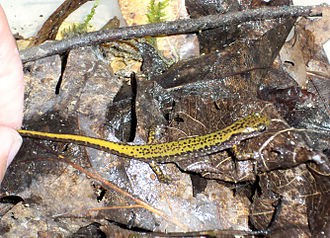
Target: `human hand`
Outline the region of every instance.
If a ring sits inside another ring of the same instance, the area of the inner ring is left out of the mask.
[[[5,15],[0,4],[0,183],[2,180],[6,170],[18,151],[22,143],[22,139],[16,130],[21,126],[23,115],[23,98],[24,94],[23,77],[22,66],[14,39],[12,35]]]

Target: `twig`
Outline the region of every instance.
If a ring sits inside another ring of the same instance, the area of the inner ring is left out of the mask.
[[[144,208],[144,206],[136,204],[131,204],[133,205],[128,205],[116,206],[100,207],[92,208],[87,210],[87,213],[90,213],[94,211],[98,211],[111,210],[128,209],[137,208]]]
[[[54,40],[58,31],[59,28],[63,21],[74,11],[89,0],[67,0],[61,4],[52,14],[46,21],[41,28],[37,34],[33,41],[31,41],[30,46],[38,45],[42,43],[47,40]]]
[[[37,47],[32,47],[22,51],[20,53],[23,64],[24,63],[56,54],[60,54],[70,49],[88,45],[95,45],[110,41],[123,40],[152,36],[161,36],[179,34],[183,34],[199,32],[205,30],[228,26],[250,21],[279,18],[303,16],[313,16],[320,15],[321,11],[315,7],[306,6],[308,7],[293,6],[289,7],[285,6],[286,7],[270,8],[265,8],[215,15],[211,15],[195,19],[186,19],[174,21],[127,27],[113,29],[88,33],[84,35],[73,37],[62,41],[46,43]]]
[[[323,133],[322,131],[318,130],[302,128],[297,128],[292,127],[288,128],[278,131],[267,139],[262,145],[259,149],[258,151],[258,155],[259,155],[262,161],[263,165],[266,169],[266,170],[270,170],[269,169],[263,156],[262,152],[267,146],[270,142],[274,140],[277,136],[286,132],[294,131],[297,132],[308,132]],[[276,121],[283,122],[282,120],[273,119],[270,121]]]
[[[161,217],[167,221],[180,227],[182,230],[187,231],[188,227],[172,216],[172,217],[169,216],[162,211],[159,210],[153,207],[147,203],[133,196],[133,195],[126,191],[120,188],[114,184],[100,176],[98,173],[94,173],[84,168],[79,165],[72,162],[68,159],[63,156],[59,155],[57,156],[61,159],[58,161],[63,161],[68,164],[74,168],[87,175],[87,176],[96,180],[103,184],[103,185],[120,194],[125,197],[130,199],[136,203],[136,204],[137,205],[132,208],[140,207],[145,209]]]

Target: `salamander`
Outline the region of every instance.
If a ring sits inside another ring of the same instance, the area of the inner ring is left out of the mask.
[[[156,143],[141,145],[137,145],[125,143],[121,143],[109,141],[102,139],[79,135],[54,133],[26,130],[17,130],[24,137],[29,137],[39,139],[45,139],[53,141],[68,142],[86,146],[109,152],[113,154],[127,158],[140,160],[148,162],[153,161],[161,163],[173,162],[177,162],[183,159],[200,157],[221,151],[230,148],[235,145],[240,143],[240,141],[256,136],[263,132],[269,124],[271,120],[266,116],[258,113],[254,113],[238,120],[225,128],[208,134],[180,139],[176,141],[161,143]]]

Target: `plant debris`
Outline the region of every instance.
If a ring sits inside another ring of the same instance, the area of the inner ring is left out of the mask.
[[[127,42],[117,42],[71,49],[64,58],[50,52],[34,57],[24,56],[26,87],[24,128],[48,132],[78,134],[135,144],[162,143],[205,134],[221,129],[252,113],[261,113],[271,118],[271,123],[261,135],[242,141],[238,146],[208,155],[188,158],[175,163],[160,163],[159,168],[171,180],[168,184],[160,182],[148,163],[113,155],[99,150],[70,143],[31,139],[24,139],[24,145],[8,170],[0,189],[1,232],[10,235],[21,234],[45,236],[100,237],[116,234],[172,235],[211,236],[217,237],[241,235],[249,238],[253,235],[319,237],[329,233],[329,176],[330,172],[329,153],[329,98],[321,85],[328,85],[328,66],[317,42],[304,39],[307,28],[310,33],[307,39],[313,39],[313,22],[302,18],[297,21],[297,15],[310,15],[311,8],[284,7],[276,9],[266,7],[242,13],[246,22],[234,20],[235,25],[219,23],[201,28],[205,20],[223,19],[220,15],[175,22],[110,30],[103,33],[94,33],[98,37],[106,33],[114,33],[113,40],[159,35],[162,31],[144,30],[184,23],[189,27],[181,31],[165,31],[161,34],[184,33],[199,30],[199,40],[203,54],[197,57],[176,62],[169,66],[164,57],[143,39]],[[308,83],[301,85],[285,67],[289,55],[300,64],[309,62],[304,74]],[[124,49],[120,44],[130,45],[130,50],[122,53],[121,58],[125,66],[118,72],[111,69],[112,52],[101,47]],[[73,46],[105,42],[105,37],[87,43],[71,38],[69,46],[62,46],[54,52],[61,53]],[[217,13],[229,12],[258,6],[256,0],[253,5],[223,5]],[[291,52],[282,48],[293,42],[286,39],[294,25],[298,44]],[[208,3],[189,10],[198,16],[210,14],[206,9],[212,9],[212,3]],[[218,44],[213,44],[217,32],[231,32]],[[129,62],[142,60],[141,71],[124,62]],[[260,12],[282,12],[276,17],[261,17]],[[302,46],[311,50],[310,54],[304,53],[303,61],[299,60]],[[229,13],[233,20],[239,13]],[[39,47],[52,47],[62,42]],[[327,11],[325,6],[317,11]],[[287,8],[298,12],[283,11]],[[28,234],[23,224],[29,227]]]

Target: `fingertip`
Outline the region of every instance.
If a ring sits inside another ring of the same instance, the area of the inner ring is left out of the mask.
[[[18,128],[21,126],[23,115],[24,89],[24,84],[22,64],[20,59],[19,54],[14,37],[12,35],[4,12],[0,4],[0,74],[0,109],[0,125],[14,128]]]
[[[19,150],[21,146],[23,141],[21,136],[20,135],[16,130],[12,130],[12,142],[9,151],[7,159],[7,165],[6,163],[7,169],[15,157]]]
[[[15,130],[11,128],[5,127],[0,127],[0,180],[1,182],[5,174],[6,170],[12,161],[15,157],[20,148],[22,143],[22,139],[18,132]]]

